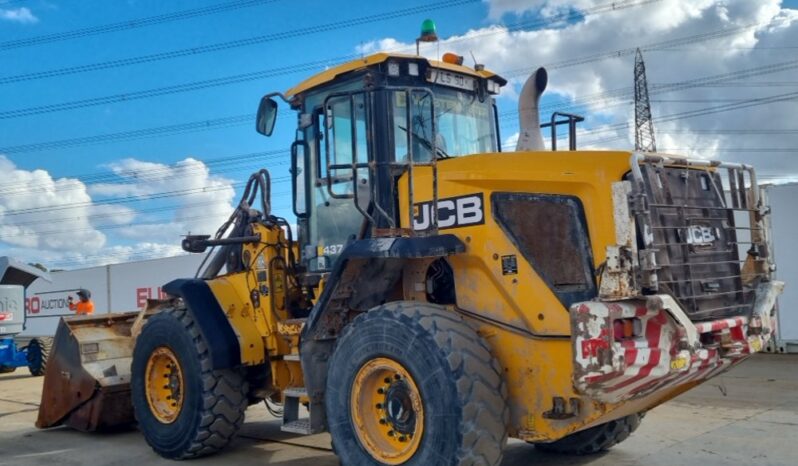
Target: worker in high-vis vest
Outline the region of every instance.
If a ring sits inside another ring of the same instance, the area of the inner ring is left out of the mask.
[[[70,310],[75,312],[78,315],[92,315],[94,310],[94,305],[91,299],[91,292],[85,289],[81,289],[76,292],[79,299],[76,303],[71,295],[68,298],[68,305]]]

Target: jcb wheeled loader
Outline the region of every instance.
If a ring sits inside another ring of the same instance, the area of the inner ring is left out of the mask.
[[[502,153],[495,96],[507,81],[480,66],[467,67],[451,54],[436,62],[419,56],[379,53],[322,72],[286,92],[265,95],[258,110],[257,131],[271,135],[280,98],[297,112],[296,138],[291,147],[294,222],[272,215],[269,172],[253,174],[234,213],[213,236],[187,236],[183,249],[209,255],[195,277],[165,284],[168,299],[150,301],[143,312],[61,321],[48,371],[37,426],[64,424],[88,431],[136,422],[154,451],[167,458],[186,459],[214,453],[226,446],[241,426],[247,406],[264,401],[282,404],[283,430],[300,434],[330,433],[334,450],[344,465],[499,465],[508,436],[521,439],[547,450],[585,454],[602,451],[627,438],[650,409],[734,366],[761,348],[774,330],[773,307],[783,284],[770,278],[774,265],[768,251],[767,209],[751,166],[629,151],[545,151],[538,124],[537,101],[548,80],[542,68],[527,81],[520,100],[521,130],[517,151]],[[567,116],[573,145],[575,116]]]

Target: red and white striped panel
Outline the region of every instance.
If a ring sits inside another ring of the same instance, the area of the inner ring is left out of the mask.
[[[574,305],[571,309],[572,339],[574,347],[574,383],[579,391],[598,401],[616,402],[641,396],[663,389],[710,378],[728,369],[748,355],[761,349],[770,333],[762,332],[749,335],[747,317],[737,317],[693,324],[688,319],[678,318],[671,314],[682,310],[647,309],[643,301],[625,301],[612,303],[586,302]],[[640,321],[639,332],[632,338],[616,341],[613,335],[613,320],[635,318]],[[688,341],[690,335],[705,334],[702,340]],[[686,329],[684,325],[695,325],[695,329]]]

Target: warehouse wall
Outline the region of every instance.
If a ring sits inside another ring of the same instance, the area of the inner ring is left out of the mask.
[[[146,299],[159,297],[162,285],[176,278],[193,277],[203,257],[199,254],[126,263],[51,273],[52,284],[40,279],[36,281],[28,288],[26,296],[26,328],[21,336],[50,336],[54,334],[60,317],[75,315],[67,307],[67,297],[71,295],[76,298],[76,289],[83,288],[90,290],[95,307],[95,314],[132,311],[137,310],[146,303]]]
[[[773,251],[777,268],[776,277],[786,283],[785,290],[778,302],[778,321],[777,352],[798,352],[798,246],[796,240],[798,229],[798,215],[796,215],[796,202],[798,198],[798,184],[787,184],[766,187],[766,191],[772,211],[771,224]]]

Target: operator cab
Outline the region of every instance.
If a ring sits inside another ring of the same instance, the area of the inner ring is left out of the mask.
[[[292,149],[292,179],[294,212],[297,216],[302,263],[312,272],[328,271],[347,243],[355,239],[372,235],[375,230],[396,231],[399,216],[396,180],[414,165],[430,165],[449,158],[472,154],[499,152],[501,148],[496,104],[493,97],[507,81],[478,66],[474,69],[462,65],[462,57],[447,53],[442,61],[428,60],[419,56],[379,53],[326,70],[306,80],[283,95],[278,93],[263,97],[258,113],[257,129],[261,134],[271,135],[278,107],[272,96],[282,97],[298,114],[298,127]]]

